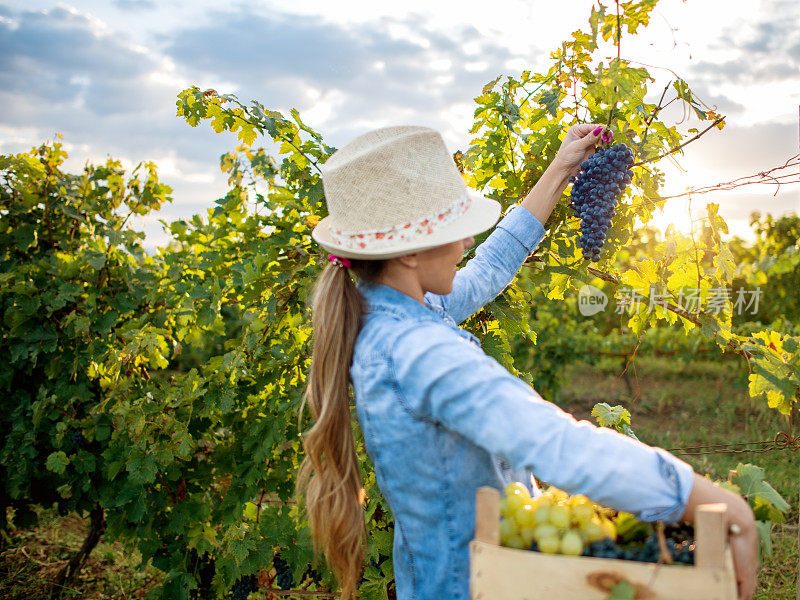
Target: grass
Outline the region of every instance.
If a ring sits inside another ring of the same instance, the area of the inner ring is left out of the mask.
[[[8,511],[12,518],[9,547],[0,554],[0,597],[4,600],[42,600],[58,597],[51,591],[51,584],[60,570],[80,547],[88,531],[89,524],[88,513],[85,517],[73,514],[61,518],[53,509],[38,508],[38,525],[29,529],[13,528],[13,511]],[[71,585],[62,590],[62,599],[105,600],[130,600],[143,598],[146,592],[157,584],[163,576],[158,570],[147,564],[140,568],[141,556],[138,551],[128,549],[119,543],[111,543],[101,540],[92,553]]]
[[[602,361],[596,365],[572,364],[568,369],[567,384],[562,390],[557,402],[579,418],[589,419],[592,406],[598,402],[623,405],[631,411],[633,429],[643,442],[669,449],[699,444],[732,443],[773,439],[776,433],[787,429],[787,419],[760,403],[750,401],[747,392],[746,366],[736,362],[697,361],[687,365],[665,358],[640,357],[636,362],[636,380],[630,370],[631,393],[626,382],[618,377],[622,368],[619,360]],[[764,468],[768,479],[792,506],[786,523],[775,528],[773,556],[762,561],[756,600],[796,600],[798,557],[798,495],[800,484],[800,453],[782,450],[764,453],[710,454],[697,457],[681,456],[698,471],[722,480],[738,462],[751,462]],[[39,523],[35,528],[13,530],[11,548],[0,554],[0,597],[4,600],[43,600],[50,597],[47,584],[81,544],[88,526],[88,519],[75,515],[60,518],[50,510],[39,510]],[[142,598],[163,576],[148,564],[139,569],[141,557],[120,545],[101,541],[70,589],[64,590],[63,597],[93,600],[125,600]]]
[[[592,420],[590,410],[596,402],[624,405],[631,413],[633,430],[644,443],[668,449],[677,449],[695,445],[724,444],[772,440],[779,431],[788,431],[788,419],[763,403],[752,401],[747,393],[747,369],[745,364],[733,361],[697,361],[685,365],[668,358],[641,357],[636,359],[636,374],[629,368],[630,391],[624,379],[619,377],[622,367],[619,360],[605,360],[595,365],[574,364],[569,367],[566,379],[569,383],[561,391],[557,402],[577,418]],[[760,453],[752,452],[730,454],[678,455],[697,471],[718,480],[727,478],[728,471],[740,463],[753,463],[765,469],[767,479],[791,505],[786,523],[775,527],[773,556],[763,560],[756,600],[796,600],[798,571],[798,494],[800,490],[800,453],[784,449]]]

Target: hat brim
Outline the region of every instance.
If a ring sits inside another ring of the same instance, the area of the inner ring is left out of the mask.
[[[467,210],[453,222],[422,237],[385,247],[357,249],[343,247],[332,240],[330,233],[330,217],[323,218],[312,231],[312,238],[327,251],[342,257],[366,260],[388,259],[428,249],[464,239],[478,234],[487,230],[496,224],[500,216],[501,206],[497,201],[485,197],[474,190],[468,189],[467,193],[471,201]]]

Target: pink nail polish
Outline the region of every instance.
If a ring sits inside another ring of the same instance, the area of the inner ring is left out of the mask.
[[[603,128],[601,127],[603,126],[599,126],[595,128],[592,133],[596,136],[599,135]]]

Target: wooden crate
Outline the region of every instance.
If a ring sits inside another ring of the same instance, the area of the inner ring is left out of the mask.
[[[613,586],[624,578],[635,587],[637,600],[737,600],[737,589],[730,551],[726,545],[725,504],[707,504],[699,507],[695,524],[696,540],[695,565],[669,565],[622,560],[556,555],[499,546],[500,493],[492,487],[483,487],[477,490],[475,539],[470,542],[470,591],[472,600],[604,600]]]

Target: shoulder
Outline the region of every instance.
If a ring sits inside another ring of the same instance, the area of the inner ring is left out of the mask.
[[[441,321],[412,322],[396,335],[389,349],[389,359],[396,377],[403,379],[410,378],[421,380],[436,379],[447,373],[463,368],[475,368],[485,361],[493,361],[483,351],[474,336],[465,331],[456,329]]]
[[[470,334],[464,331],[462,336],[458,331],[441,320],[427,320],[407,323],[394,339],[391,349],[392,356],[397,356],[409,352],[414,353],[415,350],[429,350],[436,347],[455,345],[460,346],[464,344],[479,348],[470,342]]]
[[[355,357],[372,357],[381,356],[389,359],[408,345],[420,345],[418,340],[425,339],[437,339],[448,335],[449,326],[435,318],[425,319],[411,318],[399,312],[381,310],[367,313],[363,316],[362,325],[359,331],[354,352]]]

